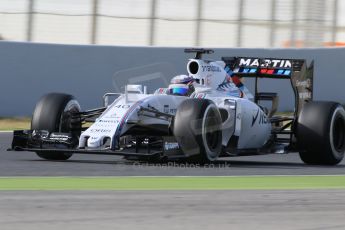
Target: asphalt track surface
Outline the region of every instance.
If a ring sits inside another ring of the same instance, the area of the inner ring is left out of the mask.
[[[279,229],[284,230],[295,229],[308,230],[335,229],[345,229],[344,211],[345,207],[345,189],[314,190],[255,190],[181,191],[0,191],[0,230],[7,230],[25,229],[29,230],[44,229],[50,230],[69,229],[79,230],[98,229],[148,229],[152,230],[169,229],[189,229],[193,230],[216,229],[260,229],[271,230]],[[138,164],[124,160],[120,157],[104,156],[76,155],[70,160],[64,162],[40,160],[34,153],[24,152],[7,152],[11,139],[11,133],[0,133],[0,176],[126,176],[185,176],[202,175],[207,176],[218,175],[223,176],[232,175],[311,175],[344,174],[345,167],[344,162],[338,166],[327,167],[323,166],[307,166],[302,163],[296,153],[285,155],[270,155],[250,157],[241,157],[222,160],[209,167],[188,167],[180,165],[167,166]]]
[[[12,135],[12,133],[0,133],[0,176],[227,176],[250,175],[341,175],[345,174],[345,160],[340,164],[336,166],[309,166],[302,163],[297,153],[293,153],[280,155],[276,154],[246,157],[237,157],[222,159],[213,164],[202,166],[190,164],[179,164],[175,163],[163,164],[151,164],[128,161],[119,156],[81,155],[75,154],[70,160],[64,161],[48,161],[39,159],[34,152],[7,152],[6,149],[10,147]]]
[[[317,230],[330,230],[345,229],[344,211],[345,207],[345,195],[344,190],[301,190],[297,191],[163,191],[83,191],[40,191],[0,192],[0,225],[2,230],[24,229],[28,230],[45,229],[51,230],[70,229],[78,230],[99,229],[145,229],[153,230],[168,229],[187,229],[191,230],[218,229],[245,229],[286,230],[290,229]]]

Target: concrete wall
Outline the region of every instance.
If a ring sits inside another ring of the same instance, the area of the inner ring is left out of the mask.
[[[166,85],[172,76],[186,72],[186,60],[192,55],[183,53],[183,48],[97,46],[67,45],[37,44],[33,43],[0,42],[0,116],[17,116],[30,115],[37,101],[44,94],[50,92],[63,92],[75,95],[84,109],[101,106],[101,98],[104,93],[118,91],[127,82],[135,83],[141,82],[149,86],[150,92],[159,86]],[[250,56],[296,58],[302,58],[315,61],[314,84],[314,100],[333,100],[345,103],[345,48],[337,48],[335,49],[215,49],[215,53],[209,56],[210,59],[218,59],[222,56]],[[293,106],[293,99],[291,87],[287,80],[261,80],[262,91],[279,92],[280,98],[280,110],[291,110]],[[247,86],[252,89],[252,82],[246,81]]]

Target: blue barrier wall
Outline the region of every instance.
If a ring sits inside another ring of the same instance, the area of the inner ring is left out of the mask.
[[[1,41],[0,46],[0,116],[21,116],[30,115],[36,103],[43,94],[50,92],[63,92],[75,95],[84,109],[101,106],[101,98],[104,93],[109,92],[119,91],[126,82],[135,83],[142,83],[148,85],[149,91],[168,84],[168,82],[174,75],[186,73],[186,60],[192,56],[183,52],[183,48],[151,47],[92,46],[76,45],[63,45],[28,43],[9,42]],[[207,56],[211,59],[219,59],[223,56],[248,56],[294,58],[303,58],[315,61],[314,76],[314,100],[332,100],[345,103],[345,94],[344,90],[345,82],[345,48],[295,49],[228,49],[216,48],[214,54]],[[279,110],[283,111],[292,110],[293,106],[293,97],[291,88],[288,80],[269,80],[265,79],[260,82],[261,91],[279,92],[280,100]],[[245,83],[252,89],[252,82],[248,79]]]

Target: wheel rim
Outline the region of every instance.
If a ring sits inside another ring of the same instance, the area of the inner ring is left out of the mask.
[[[79,103],[75,100],[71,100],[66,106],[63,111],[61,115],[59,130],[59,132],[67,132],[71,131],[70,122],[71,124],[72,114],[80,111],[81,110],[80,107]]]
[[[214,111],[211,111],[210,114],[205,123],[206,142],[211,151],[213,151],[217,148],[219,140],[219,130],[214,130],[216,125],[216,119]]]
[[[345,149],[345,121],[343,117],[339,114],[335,117],[334,125],[333,126],[332,135],[333,143],[334,147],[337,152],[343,152]]]
[[[220,131],[221,120],[220,115],[217,116],[217,109],[214,105],[210,105],[206,110],[205,112],[205,116],[203,120],[202,129],[202,136],[204,144],[205,149],[207,154],[207,158],[212,161],[213,160],[215,160],[218,156],[220,152],[221,146],[221,129]]]

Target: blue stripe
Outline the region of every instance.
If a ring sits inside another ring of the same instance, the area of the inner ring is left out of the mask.
[[[133,104],[122,118],[120,122],[120,124],[117,128],[115,134],[113,138],[113,141],[112,150],[115,150],[115,148],[118,143],[118,139],[123,127],[126,122],[125,122],[128,118],[130,114],[134,111],[134,109],[138,107],[145,99],[144,100],[140,100]]]
[[[284,73],[284,75],[290,75],[291,71],[290,70],[286,70]]]

